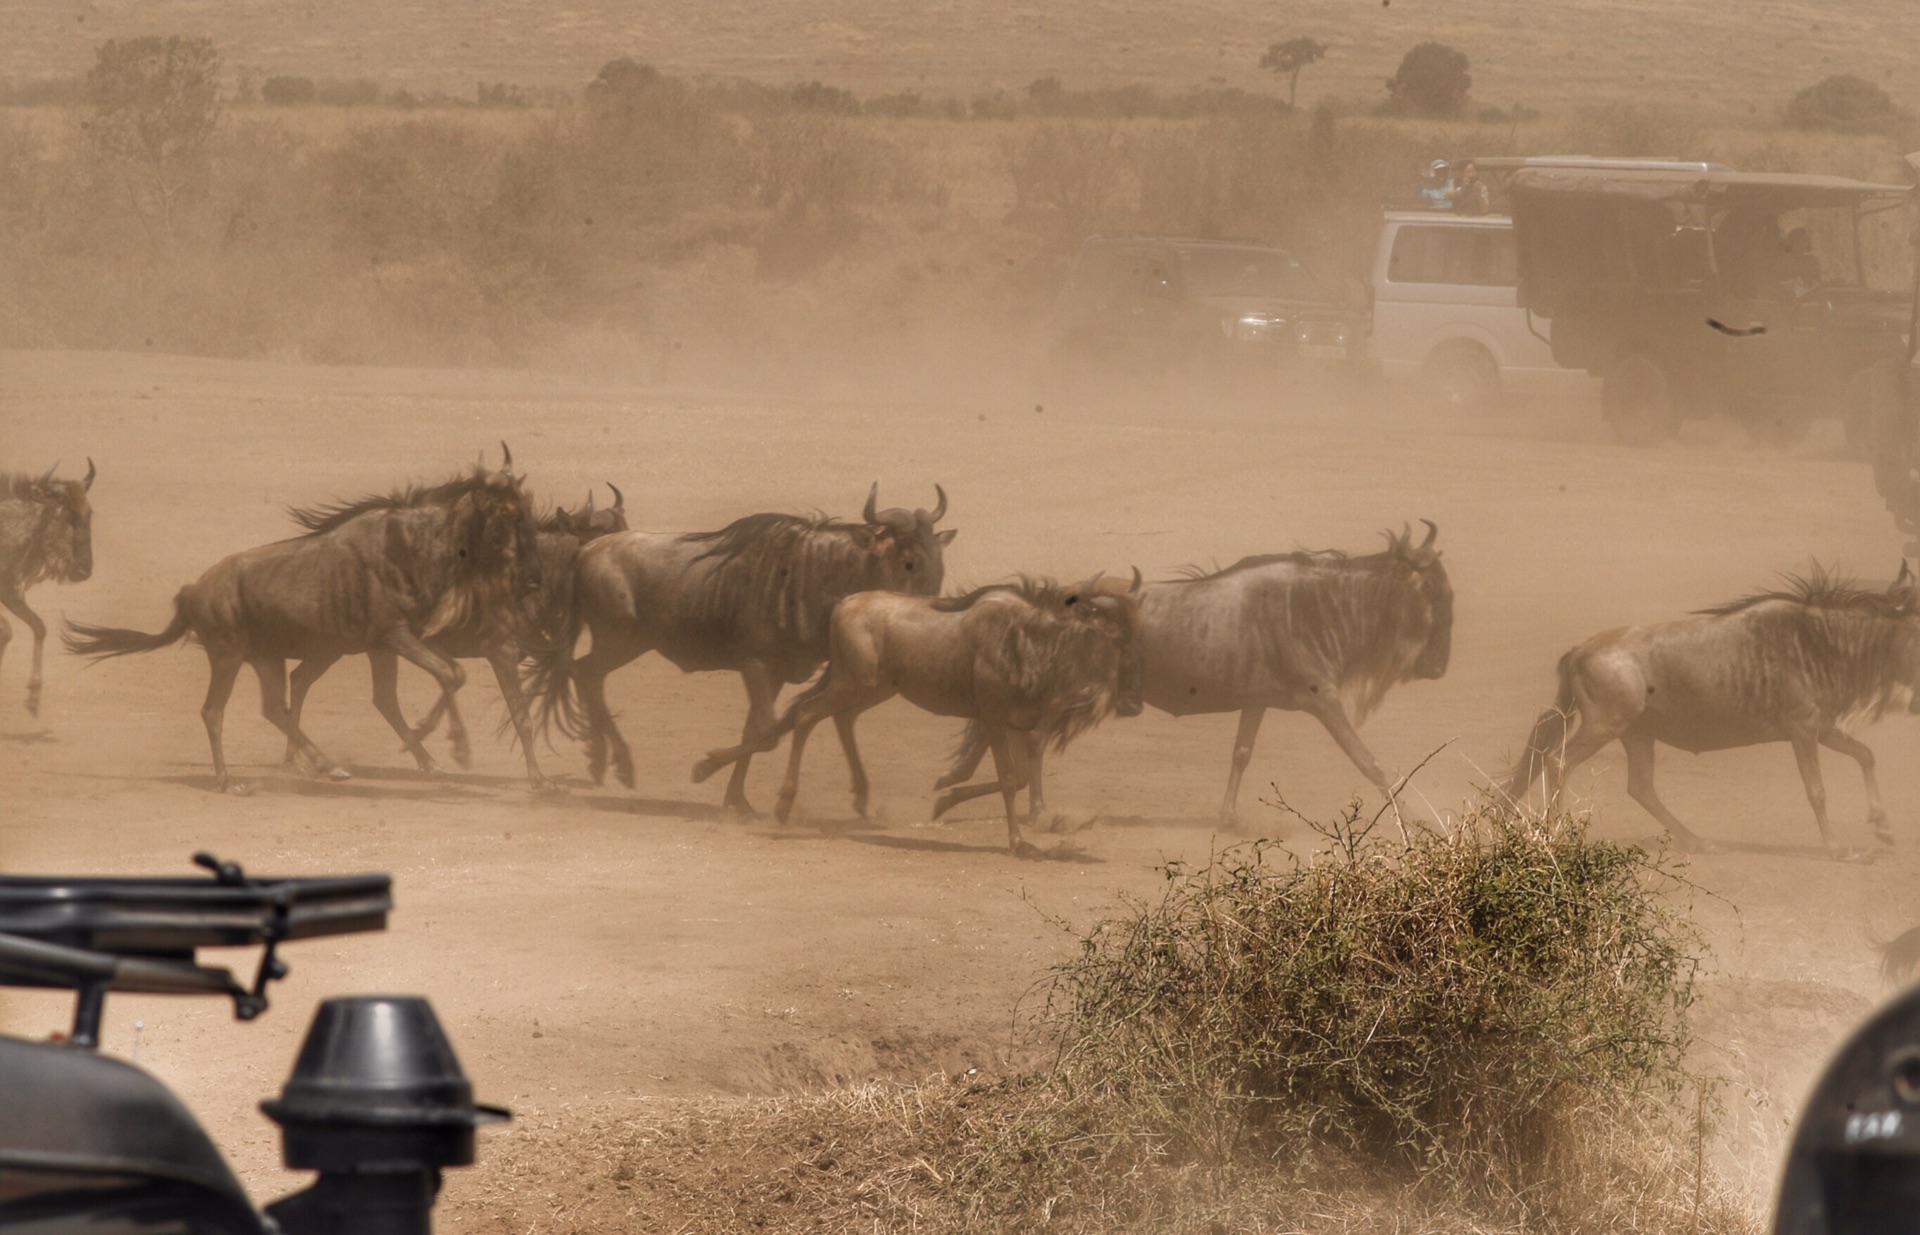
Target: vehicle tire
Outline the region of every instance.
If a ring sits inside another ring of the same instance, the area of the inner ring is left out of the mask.
[[[1603,376],[1602,387],[1603,414],[1617,440],[1626,445],[1651,446],[1672,439],[1678,433],[1678,418],[1673,391],[1666,375],[1659,365],[1644,355],[1630,355],[1611,366]]]
[[[1423,366],[1421,380],[1428,401],[1438,410],[1476,415],[1489,413],[1498,407],[1502,391],[1498,367],[1491,356],[1480,345],[1469,343],[1452,343],[1436,349]]]

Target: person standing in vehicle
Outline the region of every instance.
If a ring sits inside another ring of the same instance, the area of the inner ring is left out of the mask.
[[[1460,181],[1446,189],[1446,198],[1450,206],[1455,212],[1463,215],[1478,216],[1487,214],[1490,209],[1490,196],[1485,182],[1480,179],[1476,163],[1469,161],[1463,166]]]
[[[1453,208],[1451,195],[1454,188],[1450,173],[1450,166],[1445,159],[1434,159],[1422,172],[1423,183],[1419,192],[1422,203],[1426,208],[1436,210],[1448,210]]]

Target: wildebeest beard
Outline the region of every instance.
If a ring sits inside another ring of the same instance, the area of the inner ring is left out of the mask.
[[[19,592],[41,581],[77,583],[89,579],[92,567],[91,508],[86,495],[94,472],[90,463],[87,481],[56,480],[47,475],[0,474],[0,579]]]

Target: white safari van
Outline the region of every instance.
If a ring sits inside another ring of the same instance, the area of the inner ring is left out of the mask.
[[[1567,389],[1592,380],[1556,365],[1547,338],[1550,323],[1519,309],[1516,292],[1516,254],[1511,219],[1500,215],[1467,216],[1435,212],[1389,212],[1385,217],[1371,279],[1372,316],[1371,355],[1384,378],[1417,382],[1436,405],[1476,411],[1492,409],[1507,391]]]

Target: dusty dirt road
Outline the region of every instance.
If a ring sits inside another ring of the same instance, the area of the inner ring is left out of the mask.
[[[644,662],[612,679],[639,767],[637,792],[586,785],[577,751],[546,756],[575,786],[562,800],[531,798],[507,742],[484,736],[501,711],[482,666],[463,697],[479,738],[473,770],[420,778],[370,706],[363,662],[345,661],[313,693],[308,730],[358,777],[338,786],[287,778],[248,679],[228,715],[228,754],[261,788],[249,799],[214,795],[199,716],[206,661],[190,646],[96,666],[50,651],[44,715],[25,714],[22,638],[0,671],[0,865],[12,871],[183,871],[196,848],[272,872],[392,871],[399,905],[388,934],[297,946],[271,1014],[244,1026],[214,1004],[120,997],[109,1009],[107,1049],[138,1058],[189,1098],[259,1196],[284,1191],[275,1135],[252,1104],[278,1090],[313,1001],[331,992],[397,990],[431,994],[483,1096],[541,1120],[661,1095],[755,1093],[1001,1063],[1015,1004],[1070,941],[1049,917],[1082,925],[1126,894],[1152,894],[1164,859],[1200,860],[1224,842],[1209,822],[1225,773],[1233,719],[1148,716],[1103,727],[1058,761],[1049,795],[1078,831],[1037,837],[1058,860],[1011,861],[991,809],[934,827],[925,815],[955,727],[894,702],[862,728],[879,819],[851,822],[835,743],[815,743],[796,827],[719,820],[717,786],[688,783],[692,759],[736,734],[745,699],[736,679]],[[175,590],[224,554],[290,533],[282,508],[448,475],[506,436],[540,496],[574,503],[595,482],[620,483],[639,527],[701,530],[761,508],[854,513],[874,478],[885,504],[930,505],[935,480],[952,495],[949,588],[1034,572],[1172,568],[1302,545],[1370,551],[1384,525],[1435,518],[1459,600],[1452,667],[1444,680],[1399,688],[1364,732],[1386,764],[1405,770],[1444,744],[1413,785],[1434,811],[1458,810],[1483,774],[1503,767],[1551,690],[1555,658],[1587,633],[1731,598],[1817,559],[1884,579],[1900,544],[1861,466],[1840,461],[1833,425],[1787,455],[1757,450],[1724,425],[1698,425],[1674,448],[1640,452],[1607,444],[1583,398],[1474,422],[1428,419],[1393,399],[1274,397],[1236,406],[1167,393],[1049,403],[930,390],[919,403],[718,397],[508,373],[360,370],[97,354],[0,354],[0,468],[97,461],[94,579],[32,594],[43,614],[159,630]],[[1697,913],[1716,950],[1700,1022],[1708,1062],[1732,1078],[1722,1154],[1764,1195],[1784,1127],[1820,1059],[1881,994],[1866,938],[1919,920],[1920,783],[1914,723],[1900,717],[1872,732],[1901,846],[1862,865],[1827,862],[1785,748],[1662,759],[1661,787],[1674,810],[1728,850],[1691,863]],[[1307,815],[1329,814],[1365,783],[1312,721],[1276,715],[1262,733],[1245,804],[1254,829],[1311,842],[1301,825],[1249,800],[1271,783]],[[1601,835],[1652,842],[1658,828],[1627,796],[1617,748],[1578,776]],[[1872,846],[1854,768],[1828,755],[1828,787],[1843,838]],[[40,1035],[65,1023],[63,1000],[11,992],[0,999],[0,1027]],[[769,805],[779,761],[761,761],[749,791]],[[429,699],[423,675],[402,686],[416,713]]]

